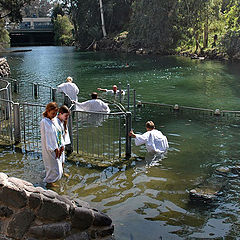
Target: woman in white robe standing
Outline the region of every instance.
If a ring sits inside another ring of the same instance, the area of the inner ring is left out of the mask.
[[[61,139],[58,135],[57,137],[57,131],[55,126],[53,122],[53,118],[56,117],[58,111],[58,107],[57,103],[53,102],[49,102],[51,103],[47,104],[46,109],[43,114],[43,118],[40,123],[41,133],[42,155],[43,160],[46,172],[46,175],[43,181],[47,183],[48,186],[56,186],[55,182],[61,179],[63,172],[62,163],[60,160],[61,153],[60,150],[60,145]]]
[[[65,155],[65,151],[64,153],[65,147],[65,146],[71,143],[69,133],[67,126],[67,124],[68,118],[70,114],[70,110],[69,109],[66,105],[62,105],[59,109],[57,117],[56,116],[53,120],[54,124],[56,127],[59,135],[61,134],[62,141],[61,139],[60,154],[61,152],[60,160],[62,163],[62,167],[64,171]],[[68,177],[69,175],[63,172],[64,176]]]
[[[146,130],[148,131],[141,135],[142,134],[136,134],[132,131],[128,134],[134,138],[135,138],[135,142],[136,146],[138,146],[144,144],[145,144],[148,152],[153,153],[161,153],[159,154],[166,152],[169,147],[168,141],[166,137],[166,136],[163,135],[162,132],[155,129],[155,125],[152,121],[148,121],[146,124]]]

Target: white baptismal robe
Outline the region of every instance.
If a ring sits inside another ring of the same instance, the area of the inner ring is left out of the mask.
[[[120,94],[120,90],[117,90],[115,94],[114,91],[110,89],[109,91],[107,88],[106,93],[108,94],[115,95],[113,94],[119,95]],[[121,90],[121,94],[124,95],[125,95],[125,91],[123,90]]]
[[[56,128],[53,122],[53,121],[48,118],[44,117],[40,122],[41,136],[42,152],[42,156],[46,172],[46,175],[43,181],[49,183],[51,183],[61,179],[63,172],[62,163],[59,158],[56,158],[56,155],[54,151],[55,149],[59,148],[57,138],[57,133]]]
[[[55,128],[56,126],[57,131],[59,131],[61,136],[61,144],[60,148],[61,147],[63,146],[65,149],[65,146],[71,143],[69,134],[68,127],[65,133],[64,126],[63,122],[62,122],[56,117],[51,121],[53,121]],[[62,152],[61,157],[60,155],[60,160],[63,164],[65,161],[65,152]]]
[[[67,95],[68,95],[70,99],[74,101],[78,101],[78,97],[77,96],[79,92],[79,90],[76,84],[75,83],[67,82],[65,83],[63,83],[58,86],[57,89],[59,92],[63,92]]]
[[[101,100],[99,99],[93,99],[80,103],[76,102],[76,110],[79,111],[96,112],[102,112],[109,113],[110,111],[110,110],[107,103],[105,103]]]
[[[153,130],[145,132],[144,134],[134,134],[136,135],[135,142],[136,146],[138,146],[144,144],[145,144],[148,152],[157,153],[164,153],[169,147],[167,138],[159,131],[155,129],[153,129]]]

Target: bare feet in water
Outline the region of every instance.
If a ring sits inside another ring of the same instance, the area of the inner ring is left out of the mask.
[[[55,187],[59,187],[59,185],[53,182],[54,183],[47,183],[46,187],[49,188]]]
[[[63,173],[64,176],[68,178],[69,176],[69,174],[65,173]]]

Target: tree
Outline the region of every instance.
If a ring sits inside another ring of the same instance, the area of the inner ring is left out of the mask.
[[[51,17],[53,22],[55,19],[56,21],[57,15],[65,16],[63,15],[65,15],[62,5],[61,5],[58,3],[59,4],[55,5],[52,11]]]
[[[31,0],[0,0],[0,19],[4,19],[8,18],[11,22],[20,22],[22,19],[21,9],[28,4],[30,4]]]
[[[73,41],[72,30],[73,30],[73,26],[70,21],[68,17],[65,15],[63,16],[59,15],[58,14],[56,20],[54,20],[54,31],[55,37],[54,35],[55,41],[55,43],[58,45],[72,45]]]
[[[33,0],[30,4],[26,6],[22,9],[22,13],[23,17],[46,17],[50,15],[50,12],[53,7],[53,3],[52,5],[48,0]]]

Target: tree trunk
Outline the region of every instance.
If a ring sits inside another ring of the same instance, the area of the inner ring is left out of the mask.
[[[107,36],[105,27],[104,18],[103,9],[102,0],[99,0],[100,9],[101,19],[102,27],[103,37],[106,37]]]
[[[208,19],[207,17],[206,23],[204,25],[204,29],[203,44],[203,48],[207,48],[208,46]]]
[[[194,37],[195,35],[196,46],[195,52],[196,54],[199,48],[199,41],[198,40],[199,34],[195,32],[195,33]]]

